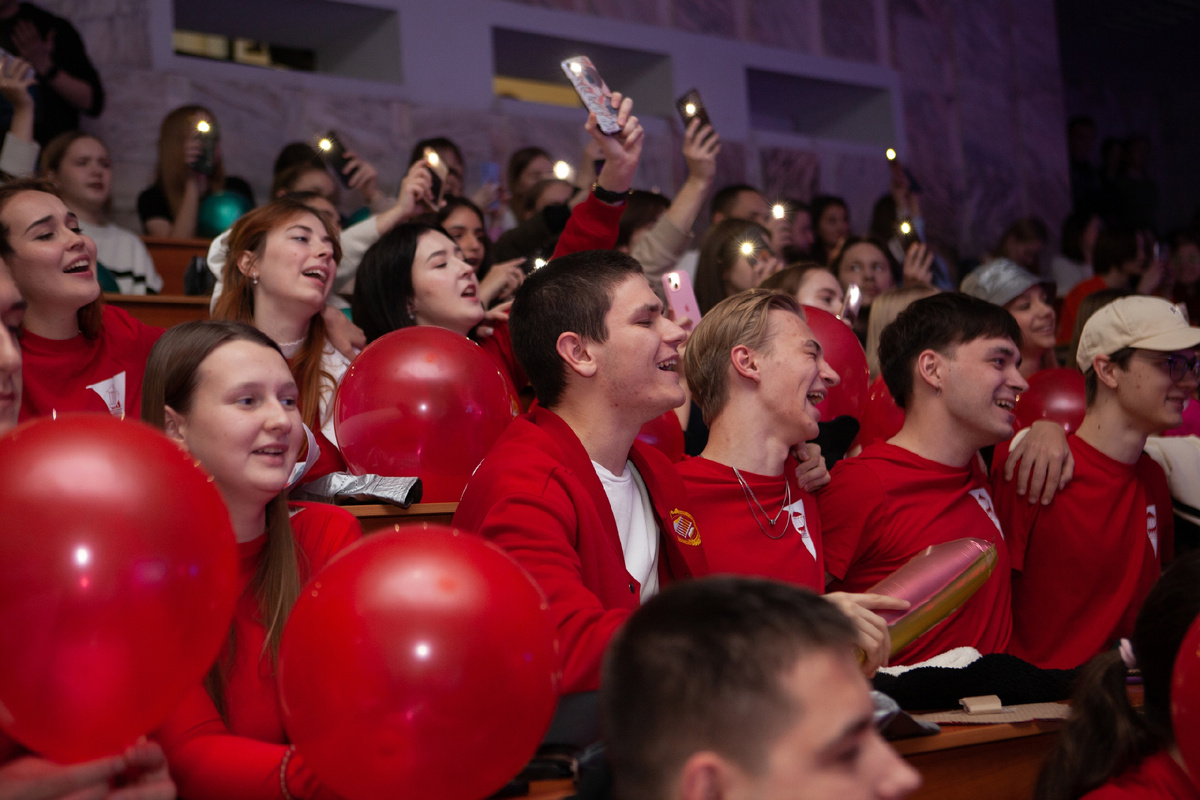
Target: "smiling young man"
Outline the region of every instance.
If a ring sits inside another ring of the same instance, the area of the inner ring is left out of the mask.
[[[861,593],[896,570],[926,547],[969,536],[994,543],[999,557],[991,577],[953,616],[899,652],[892,662],[912,665],[956,647],[971,646],[983,653],[1006,652],[1011,633],[1009,558],[999,522],[994,512],[978,450],[1011,437],[1016,396],[1029,387],[1019,373],[1021,334],[1014,317],[996,305],[961,294],[943,293],[913,302],[883,333],[880,344],[881,373],[891,393],[905,412],[905,424],[893,439],[867,446],[859,456],[837,463],[830,483],[820,495],[820,512],[824,529],[825,563],[830,588]]]
[[[536,392],[538,405],[507,428],[469,481],[452,523],[460,529],[482,535],[505,549],[532,574],[547,596],[558,630],[565,693],[597,689],[602,652],[616,629],[665,582],[705,571],[701,532],[687,508],[686,493],[672,464],[658,451],[635,440],[642,425],[684,402],[675,366],[684,331],[663,316],[661,302],[651,290],[637,261],[616,251],[587,251],[560,257],[531,275],[517,292],[509,323],[515,353]]]
[[[1013,563],[1013,654],[1044,668],[1074,668],[1129,634],[1144,598],[1173,554],[1173,518],[1170,494],[1163,469],[1143,451],[1147,437],[1181,425],[1184,401],[1196,393],[1199,369],[1200,328],[1191,327],[1175,305],[1156,297],[1122,297],[1097,311],[1083,327],[1076,360],[1086,379],[1087,412],[1078,430],[1067,439],[1075,459],[1075,479],[1045,507],[1018,499],[1009,481],[995,480],[996,509],[1007,534]]]
[[[875,729],[869,688],[853,657],[854,634],[848,621],[834,607],[801,588],[755,578],[721,577],[686,582],[672,587],[640,609],[617,636],[606,658],[601,703],[616,800],[795,800],[900,800],[920,786],[920,775],[897,755]]]
[[[820,518],[812,491],[829,482],[817,445],[807,443],[817,435],[820,412],[815,406],[840,379],[823,357],[823,351],[794,298],[784,292],[753,289],[725,299],[706,314],[688,343],[684,363],[690,389],[709,427],[709,439],[702,455],[677,465],[688,491],[697,523],[706,533],[706,559],[710,572],[759,576],[801,585],[823,594],[825,577]],[[885,621],[868,609],[907,607],[891,598],[837,593],[829,598],[856,622],[870,671],[887,662],[890,644]]]

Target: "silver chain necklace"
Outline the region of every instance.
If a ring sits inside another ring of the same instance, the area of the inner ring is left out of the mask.
[[[755,506],[768,522],[773,531],[784,511],[791,505],[790,484],[784,474],[785,496],[780,510],[773,518],[767,513],[746,481],[736,467],[732,469],[742,489],[753,518],[764,535],[773,540],[777,540],[785,534],[786,530],[773,535],[764,528],[755,511]]]

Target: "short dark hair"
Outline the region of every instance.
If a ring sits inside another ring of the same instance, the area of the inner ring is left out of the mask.
[[[1085,385],[1085,405],[1088,409],[1094,404],[1099,390],[1099,380],[1094,368],[1090,367],[1084,371]],[[1124,370],[1128,368],[1129,363],[1136,351],[1134,348],[1123,348],[1107,356],[1111,362]]]
[[[761,193],[757,188],[748,184],[743,183],[724,186],[714,194],[710,208],[710,219],[714,218],[718,213],[728,216],[740,195],[746,192]]]
[[[631,275],[644,276],[641,265],[628,255],[613,250],[589,250],[570,254],[554,259],[544,267],[532,273],[516,292],[509,320],[509,327],[515,355],[527,375],[541,405],[551,409],[559,402],[566,387],[566,368],[557,351],[557,341],[563,333],[574,332],[587,341],[601,343],[607,340],[608,334],[605,318],[611,307],[614,289]]]
[[[288,169],[300,165],[309,165],[319,168],[325,168],[325,164],[318,152],[312,145],[304,142],[291,142],[283,147],[277,157],[273,167],[273,175],[276,176]]]
[[[352,303],[353,320],[363,331],[369,343],[387,333],[417,324],[409,309],[414,297],[412,267],[419,239],[428,232],[446,233],[441,227],[424,223],[411,222],[398,225],[386,233],[365,252],[357,271]]]
[[[801,710],[796,708],[782,682],[802,659],[821,651],[837,651],[850,659],[855,636],[849,621],[834,605],[801,587],[751,577],[723,576],[676,583],[640,607],[616,635],[606,655],[601,684],[601,712],[617,798],[661,798],[690,755],[706,749],[717,753],[755,774],[763,769],[769,745],[793,724]]]
[[[453,153],[461,164],[465,164],[462,152],[456,143],[444,136],[438,136],[420,140],[415,143],[410,153],[409,166],[424,158],[424,152],[427,147],[437,151],[448,151]]]
[[[917,300],[910,305],[881,333],[879,348],[880,371],[889,390],[899,406],[907,410],[913,394],[913,369],[919,354],[927,349],[948,355],[953,347],[983,338],[1010,338],[1019,350],[1022,344],[1021,330],[1013,316],[1003,308],[992,303],[957,292],[945,292]]]
[[[1137,257],[1137,236],[1133,231],[1110,228],[1106,228],[1099,233],[1093,254],[1094,275],[1103,276],[1112,271],[1118,269],[1125,263]]]
[[[518,150],[511,154],[507,164],[506,173],[506,185],[510,192],[516,184],[520,176],[532,161],[538,157],[551,158],[548,152],[542,148],[535,146],[530,146]]]
[[[662,215],[670,206],[671,201],[661,193],[642,190],[633,190],[627,198],[625,209],[619,221],[616,248],[628,247],[634,233],[655,224]]]

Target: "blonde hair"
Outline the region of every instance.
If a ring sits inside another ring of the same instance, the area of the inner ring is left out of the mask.
[[[939,289],[923,284],[917,284],[892,289],[879,294],[872,303],[868,320],[865,348],[870,377],[872,381],[880,374],[879,345],[882,332],[902,311],[915,301],[938,293]]]
[[[286,196],[272,201],[245,214],[231,228],[228,244],[228,253],[223,272],[224,289],[212,313],[213,318],[254,324],[254,296],[252,280],[237,267],[242,254],[248,252],[260,258],[265,249],[268,234],[301,214],[312,214],[319,220],[333,241],[333,255],[335,263],[341,261],[341,250],[337,233],[324,215],[301,201]],[[313,429],[320,428],[319,415],[321,384],[323,378],[333,383],[333,378],[320,365],[326,342],[326,329],[322,316],[318,313],[312,317],[307,334],[299,350],[288,361],[300,391],[300,408],[304,423]]]
[[[199,105],[186,105],[169,112],[161,123],[158,145],[158,160],[155,167],[154,182],[161,186],[166,196],[173,216],[178,213],[192,169],[184,160],[184,153],[187,141],[195,132],[195,123],[201,118],[207,119],[216,129],[216,117],[206,108]],[[224,190],[225,176],[223,160],[217,159],[208,183],[208,193],[219,193]]]
[[[728,370],[732,348],[743,345],[760,352],[766,352],[768,348],[769,311],[774,310],[786,311],[804,319],[803,310],[794,297],[782,291],[757,288],[736,294],[720,302],[707,312],[690,337],[684,355],[684,371],[693,399],[701,410],[705,423],[711,425],[727,403],[729,389]]]

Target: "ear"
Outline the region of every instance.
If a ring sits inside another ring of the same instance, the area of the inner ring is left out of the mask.
[[[761,382],[762,377],[757,364],[757,352],[745,345],[737,345],[731,350],[730,360],[737,374],[755,383]]]
[[[916,376],[932,389],[937,390],[941,389],[946,367],[943,356],[935,350],[928,349],[921,352],[916,358]]]
[[[1118,382],[1116,374],[1116,370],[1120,369],[1119,365],[1114,362],[1105,353],[1094,356],[1092,365],[1099,382],[1112,390],[1116,390],[1118,386]]]
[[[187,450],[186,439],[187,422],[186,417],[169,406],[165,406],[164,425],[164,431],[168,438],[172,440],[182,449]]]
[[[719,800],[736,796],[736,785],[744,777],[742,771],[719,755],[710,751],[700,751],[689,757],[682,767],[674,796],[680,800]]]
[[[557,352],[569,369],[584,378],[594,377],[598,369],[598,365],[589,349],[586,341],[576,333],[567,331],[561,334],[558,339],[556,345]]]
[[[244,251],[239,256],[237,262],[237,268],[242,274],[249,277],[254,263],[254,254],[249,251]]]

